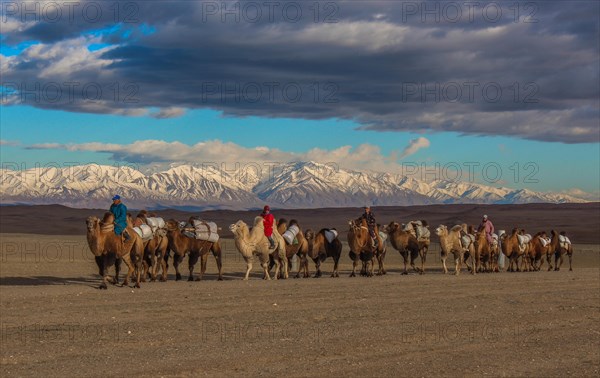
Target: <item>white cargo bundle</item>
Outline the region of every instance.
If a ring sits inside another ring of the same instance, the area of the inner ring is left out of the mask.
[[[296,237],[299,231],[299,227],[296,225],[291,225],[282,235],[288,245],[291,245]]]
[[[331,243],[338,237],[338,233],[336,229],[329,229],[324,231],[324,234],[328,242]]]
[[[196,239],[212,242],[216,242],[219,240],[218,229],[217,224],[213,222],[209,222],[201,220],[193,220],[193,224],[195,231],[195,235]]]
[[[570,239],[566,236],[564,235],[559,235],[559,242],[562,243],[571,244],[571,243]]]
[[[145,224],[143,224],[138,227],[134,227],[134,230],[144,241],[149,239],[152,238],[153,234],[151,227]]]
[[[165,222],[163,218],[157,217],[148,217],[150,218],[146,218],[147,224],[154,230],[161,228],[165,228]]]

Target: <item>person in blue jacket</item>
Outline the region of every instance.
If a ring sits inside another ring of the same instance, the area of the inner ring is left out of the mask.
[[[109,211],[114,215],[114,231],[116,235],[121,235],[127,226],[127,207],[121,202],[121,198],[119,195],[115,195],[112,199],[113,203],[110,207]],[[127,233],[124,233],[125,239],[129,239]]]

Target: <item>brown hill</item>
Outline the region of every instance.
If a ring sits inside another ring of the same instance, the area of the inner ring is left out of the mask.
[[[447,205],[376,207],[372,209],[379,223],[385,224],[393,220],[402,222],[410,220],[425,219],[433,227],[442,224],[450,225],[460,223],[478,224],[483,214],[488,214],[497,229],[523,228],[532,233],[543,230],[555,229],[567,232],[575,243],[600,244],[600,203],[588,203],[586,204],[538,204],[516,205],[475,205],[471,204]],[[84,219],[90,215],[100,215],[105,211],[100,209],[78,209],[57,205],[21,206],[0,206],[0,233],[22,233],[56,235],[73,235],[85,233]],[[284,210],[273,209],[276,218],[297,219],[304,229],[310,228],[335,227],[344,234],[347,229],[347,220],[360,216],[361,208],[323,208],[318,209]],[[257,213],[246,211],[214,210],[197,213],[168,209],[157,211],[160,217],[184,220],[191,215],[199,215],[203,218],[215,221],[223,228],[222,237],[229,237],[227,226],[240,219],[250,223]],[[136,210],[130,210],[135,215]]]

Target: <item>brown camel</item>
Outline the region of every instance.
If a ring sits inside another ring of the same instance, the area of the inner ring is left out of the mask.
[[[218,241],[213,243],[213,242],[196,239],[183,234],[179,227],[179,223],[175,219],[171,219],[166,222],[166,226],[169,249],[174,252],[173,258],[173,262],[176,272],[176,280],[181,280],[181,275],[179,271],[179,264],[182,262],[185,255],[189,254],[188,258],[189,274],[188,281],[194,281],[193,274],[195,265],[201,258],[201,268],[200,275],[194,280],[200,281],[206,270],[209,250],[215,258],[218,270],[218,281],[223,280],[222,269],[222,254],[221,247]]]
[[[419,221],[410,221],[406,226],[405,230],[410,232],[417,239],[419,246],[419,254],[422,260],[422,270],[426,262],[427,253],[430,246],[430,233],[428,229],[428,224],[426,220],[421,220]]]
[[[279,271],[282,262],[286,265],[284,278],[287,278],[287,263],[285,247],[285,241],[275,228],[273,231],[272,236],[275,242],[275,248],[271,250],[269,247],[269,242],[264,233],[264,223],[263,217],[259,216],[254,218],[254,225],[251,232],[245,222],[241,220],[235,223],[230,225],[229,229],[233,233],[236,247],[243,257],[247,265],[247,269],[243,279],[248,280],[249,274],[252,269],[254,256],[258,256],[264,274],[262,279],[270,280],[269,267],[270,255],[274,253],[275,271],[274,279],[278,279]]]
[[[153,237],[145,242],[143,266],[144,266],[144,272],[142,276],[142,281],[145,281],[145,277],[150,277],[151,281],[156,281],[160,269],[163,270],[159,280],[163,282],[167,281],[167,267],[168,247],[169,243],[167,235],[167,230],[163,228],[158,228],[153,231]],[[145,210],[141,210],[138,214],[133,224],[136,228],[143,224],[147,225],[147,217],[156,217],[156,214],[150,214]]]
[[[94,216],[86,218],[87,232],[87,240],[89,248],[94,255],[99,269],[99,273],[102,277],[103,281],[99,287],[101,289],[107,289],[107,283],[110,282],[116,284],[118,281],[118,269],[119,259],[123,260],[127,266],[128,272],[122,286],[128,286],[131,275],[137,270],[135,283],[134,287],[140,288],[141,268],[141,263],[143,256],[143,247],[142,240],[132,228],[128,226],[125,231],[130,236],[126,242],[123,235],[116,235],[114,232],[114,217],[112,213],[106,212],[102,221],[98,218]],[[115,263],[116,273],[115,279],[107,275],[108,268]]]
[[[316,272],[314,277],[317,278],[322,276],[321,263],[330,257],[333,259],[334,263],[333,271],[331,277],[339,277],[338,266],[342,250],[342,244],[337,237],[330,243],[325,234],[330,229],[322,229],[315,234],[311,229],[306,231],[305,237],[308,243],[308,249],[306,257],[308,257],[312,259],[315,265]],[[309,277],[308,259],[306,258],[301,262],[304,273],[304,277]]]
[[[502,252],[506,257],[509,261],[509,266],[507,270],[509,272],[520,271],[519,264],[518,265],[519,258],[523,256],[524,250],[520,247],[518,237],[519,232],[518,228],[514,228],[509,236],[506,232],[500,237],[501,243],[501,248]]]
[[[476,272],[492,272],[492,254],[491,247],[487,239],[485,232],[483,230],[475,233],[475,240],[474,245],[475,253],[474,255],[476,264],[475,269]]]
[[[446,262],[447,257],[451,254],[454,256],[455,266],[455,275],[459,275],[461,270],[465,251],[464,247],[461,242],[461,233],[462,227],[459,225],[454,226],[449,232],[445,225],[441,225],[434,230],[440,240],[441,256],[444,271],[444,275],[448,273]]]
[[[375,229],[375,234],[378,241],[377,248],[373,246],[367,225],[366,220],[361,218],[349,221],[349,229],[347,238],[350,249],[349,255],[353,262],[353,268],[350,277],[355,277],[359,260],[362,261],[361,275],[369,277],[373,276],[374,265],[373,261],[377,254],[383,253],[384,247],[383,242],[379,234],[378,228]]]
[[[385,227],[384,231],[388,234],[390,242],[393,248],[399,251],[403,258],[404,262],[404,270],[402,274],[408,274],[407,267],[407,263],[410,254],[410,264],[413,269],[422,275],[424,271],[423,260],[421,260],[422,264],[422,268],[420,269],[416,267],[414,262],[419,255],[419,245],[417,239],[410,233],[401,229],[400,223],[392,222],[387,226]]]
[[[535,234],[529,244],[528,251],[528,256],[530,260],[530,264],[533,268],[533,270],[538,271],[542,268],[545,256],[548,260],[549,266],[551,266],[551,256],[548,252],[550,251],[550,243],[545,232],[543,231]]]
[[[562,265],[563,261],[563,255],[567,254],[569,258],[569,271],[572,271],[572,262],[573,248],[570,239],[567,243],[566,235],[563,231],[559,234],[555,230],[551,230],[551,234],[550,253],[554,253],[555,259],[555,266],[554,270],[559,271]],[[564,240],[563,242],[561,239],[561,235]]]
[[[286,256],[289,269],[291,269],[293,256],[296,255],[298,259],[298,269],[294,278],[300,278],[300,272],[304,261],[307,261],[308,243],[297,220],[293,219],[289,222],[289,226],[285,219],[281,218],[278,222],[277,226],[278,234],[283,235],[288,228],[294,225],[298,227],[299,230],[296,239],[297,243],[288,244],[286,241],[285,244]],[[270,271],[275,264],[274,257],[271,254],[269,269]],[[308,277],[308,273],[306,271],[304,277]],[[280,271],[280,277],[282,279]]]

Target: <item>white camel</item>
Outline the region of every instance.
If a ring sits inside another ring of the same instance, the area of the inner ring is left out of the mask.
[[[264,229],[263,218],[259,216],[255,218],[252,230],[250,231],[245,223],[240,220],[229,227],[230,231],[234,234],[235,243],[236,247],[243,257],[247,265],[247,269],[244,280],[248,280],[249,274],[253,266],[253,257],[257,255],[264,272],[264,279],[270,280],[269,269],[269,255],[273,254],[275,265],[275,274],[274,279],[277,279],[281,265],[283,264],[283,278],[288,278],[288,270],[284,239],[275,228],[272,235],[275,242],[275,249],[269,249],[269,242],[264,233]]]

